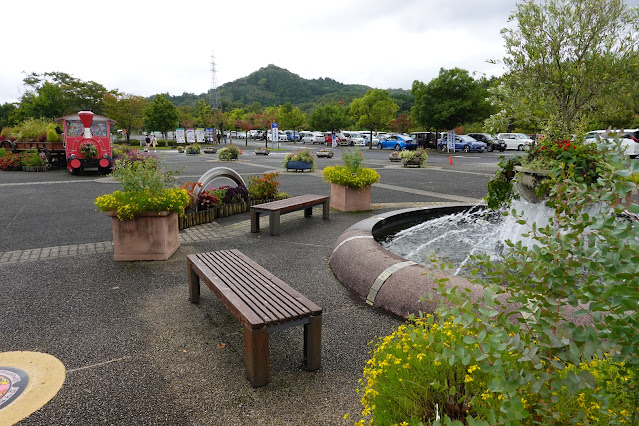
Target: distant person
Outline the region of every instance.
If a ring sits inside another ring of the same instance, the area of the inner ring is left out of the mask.
[[[153,151],[156,152],[157,140],[154,134],[151,139],[151,144],[153,148]]]
[[[147,133],[145,140],[145,151],[149,151],[150,143],[151,145],[151,140],[148,134]]]

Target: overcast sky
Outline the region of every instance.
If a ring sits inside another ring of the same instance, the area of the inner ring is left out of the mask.
[[[487,63],[487,59],[500,59],[504,54],[501,32],[517,2],[506,0],[327,0],[317,1],[283,0],[220,0],[141,1],[135,0],[83,1],[20,0],[3,2],[2,25],[3,42],[0,70],[0,103],[17,101],[25,89],[22,82],[26,73],[60,71],[82,80],[98,82],[107,88],[143,96],[167,92],[173,95],[206,92],[212,85],[211,56],[215,56],[218,86],[245,76],[269,64],[276,65],[308,79],[326,77],[345,83],[357,83],[379,88],[410,88],[414,79],[426,82],[437,76],[439,69],[457,67],[490,75],[502,75],[501,67]]]

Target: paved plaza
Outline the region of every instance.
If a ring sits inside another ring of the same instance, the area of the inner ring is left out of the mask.
[[[260,233],[251,234],[248,212],[180,231],[180,250],[165,262],[113,262],[111,219],[94,209],[94,197],[117,189],[117,184],[101,175],[71,176],[62,169],[44,173],[0,172],[0,287],[3,319],[0,323],[0,352],[27,351],[48,353],[61,361],[67,371],[64,383],[54,399],[19,424],[202,424],[325,425],[353,423],[343,416],[360,412],[359,396],[355,391],[370,349],[369,342],[392,331],[402,319],[364,304],[336,280],[327,264],[336,240],[349,226],[374,214],[401,208],[479,202],[500,158],[498,153],[456,155],[452,166],[448,155],[432,152],[424,169],[404,169],[388,160],[388,151],[365,151],[365,165],[376,169],[383,179],[372,188],[373,211],[350,213],[331,210],[329,221],[318,214],[306,219],[301,211],[281,216],[281,235],[271,236],[265,222]],[[185,257],[195,252],[237,248],[323,308],[322,368],[315,372],[303,371],[301,327],[294,327],[270,335],[271,379],[267,386],[253,389],[244,376],[242,327],[209,290],[203,286],[200,305],[189,303]],[[256,156],[248,146],[237,163],[219,162],[216,155],[185,156],[172,150],[161,155],[168,167],[182,170],[180,182],[194,181],[212,167],[231,167],[244,178],[280,170],[281,190],[293,195],[330,195],[330,185],[321,179],[321,168],[339,163],[339,149],[334,159],[317,159],[318,171],[306,174],[282,171],[284,151],[273,152],[268,156]]]

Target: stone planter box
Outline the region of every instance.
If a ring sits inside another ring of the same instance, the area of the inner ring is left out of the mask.
[[[150,212],[131,219],[122,221],[117,218],[116,212],[106,212],[112,219],[114,257],[115,261],[163,260],[168,259],[180,248],[177,212]]]
[[[520,195],[529,202],[534,203],[539,203],[543,201],[545,197],[539,197],[536,192],[536,190],[542,183],[546,181],[551,172],[550,170],[540,170],[530,169],[516,165],[514,168],[518,175],[515,184]]]
[[[371,185],[368,186],[360,190],[349,188],[342,185],[331,183],[331,192],[330,207],[342,211],[358,211],[371,210]]]
[[[333,151],[329,150],[323,151],[319,150],[321,151],[317,151],[316,154],[318,158],[324,157],[325,158],[332,158],[334,154]]]
[[[312,163],[303,161],[289,161],[286,165],[286,169],[288,170],[303,171],[307,170],[311,171],[312,169]]]
[[[421,158],[417,157],[414,157],[403,162],[403,167],[417,167],[417,168],[421,167]]]
[[[269,150],[265,148],[256,148],[255,153],[257,155],[269,155]]]
[[[209,148],[204,148],[203,151],[206,154],[215,154],[217,151],[217,149],[213,147]]]
[[[399,157],[399,153],[395,151],[389,154],[389,160],[392,162],[399,162],[403,160]]]

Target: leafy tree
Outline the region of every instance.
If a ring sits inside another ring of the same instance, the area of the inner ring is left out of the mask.
[[[412,125],[409,113],[405,112],[400,114],[390,122],[388,127],[391,131],[399,133],[407,133],[412,126]]]
[[[126,136],[127,144],[130,140],[130,135],[134,131],[141,129],[144,123],[144,116],[145,110],[148,105],[148,101],[143,97],[125,93],[123,94],[106,94],[104,101],[104,113],[110,118],[116,121],[119,128],[126,130]]]
[[[199,127],[213,127],[213,108],[202,99],[198,99],[195,106],[195,125]]]
[[[636,8],[630,8],[621,0],[548,0],[543,2],[528,1],[519,3],[510,18],[515,24],[515,28],[503,30],[506,54],[502,61],[509,71],[507,75],[515,99],[528,99],[542,106],[546,132],[552,137],[564,137],[580,130],[592,115],[593,109],[599,109],[632,87],[638,76],[639,16]],[[502,104],[503,108],[508,109],[508,104]]]
[[[150,130],[156,130],[161,132],[166,137],[167,132],[172,129],[174,129],[178,121],[178,115],[176,107],[171,102],[167,100],[163,94],[158,94],[151,103],[145,110],[144,128]]]
[[[187,128],[191,128],[195,126],[196,120],[192,112],[192,108],[187,106],[179,106],[181,107],[176,107],[178,119],[179,126]]]
[[[293,107],[290,102],[285,103],[287,104],[281,105],[278,109],[278,115],[279,125],[281,129],[291,129],[295,131],[306,123],[307,119],[306,114],[301,111],[298,107]]]
[[[16,105],[12,103],[7,103],[0,105],[0,129],[4,127],[8,127],[16,124],[12,117],[17,109]]]
[[[330,103],[332,104],[318,106],[311,114],[309,117],[309,124],[314,129],[322,131],[336,131],[344,128],[350,125],[351,121],[345,108],[335,103]]]
[[[370,140],[372,140],[372,132],[386,128],[394,117],[399,109],[398,105],[391,99],[388,91],[377,89],[367,91],[364,97],[354,99],[350,107],[350,114],[356,121],[356,126],[369,130],[371,134]],[[372,142],[368,149],[372,149]]]
[[[97,114],[103,114],[103,104],[104,98],[108,91],[101,84],[91,81],[84,81],[62,72],[49,72],[41,74],[31,73],[22,80],[27,88],[20,101],[21,117],[26,118],[31,117],[36,118],[40,117],[53,119],[65,114],[76,113],[81,110],[89,110]]]
[[[438,76],[426,84],[417,80],[413,82],[411,93],[416,97],[412,110],[412,116],[419,124],[427,128],[444,129],[452,129],[465,123],[483,120],[491,114],[491,106],[486,100],[488,93],[486,86],[483,81],[476,81],[466,70],[455,68],[447,70],[441,67]]]

